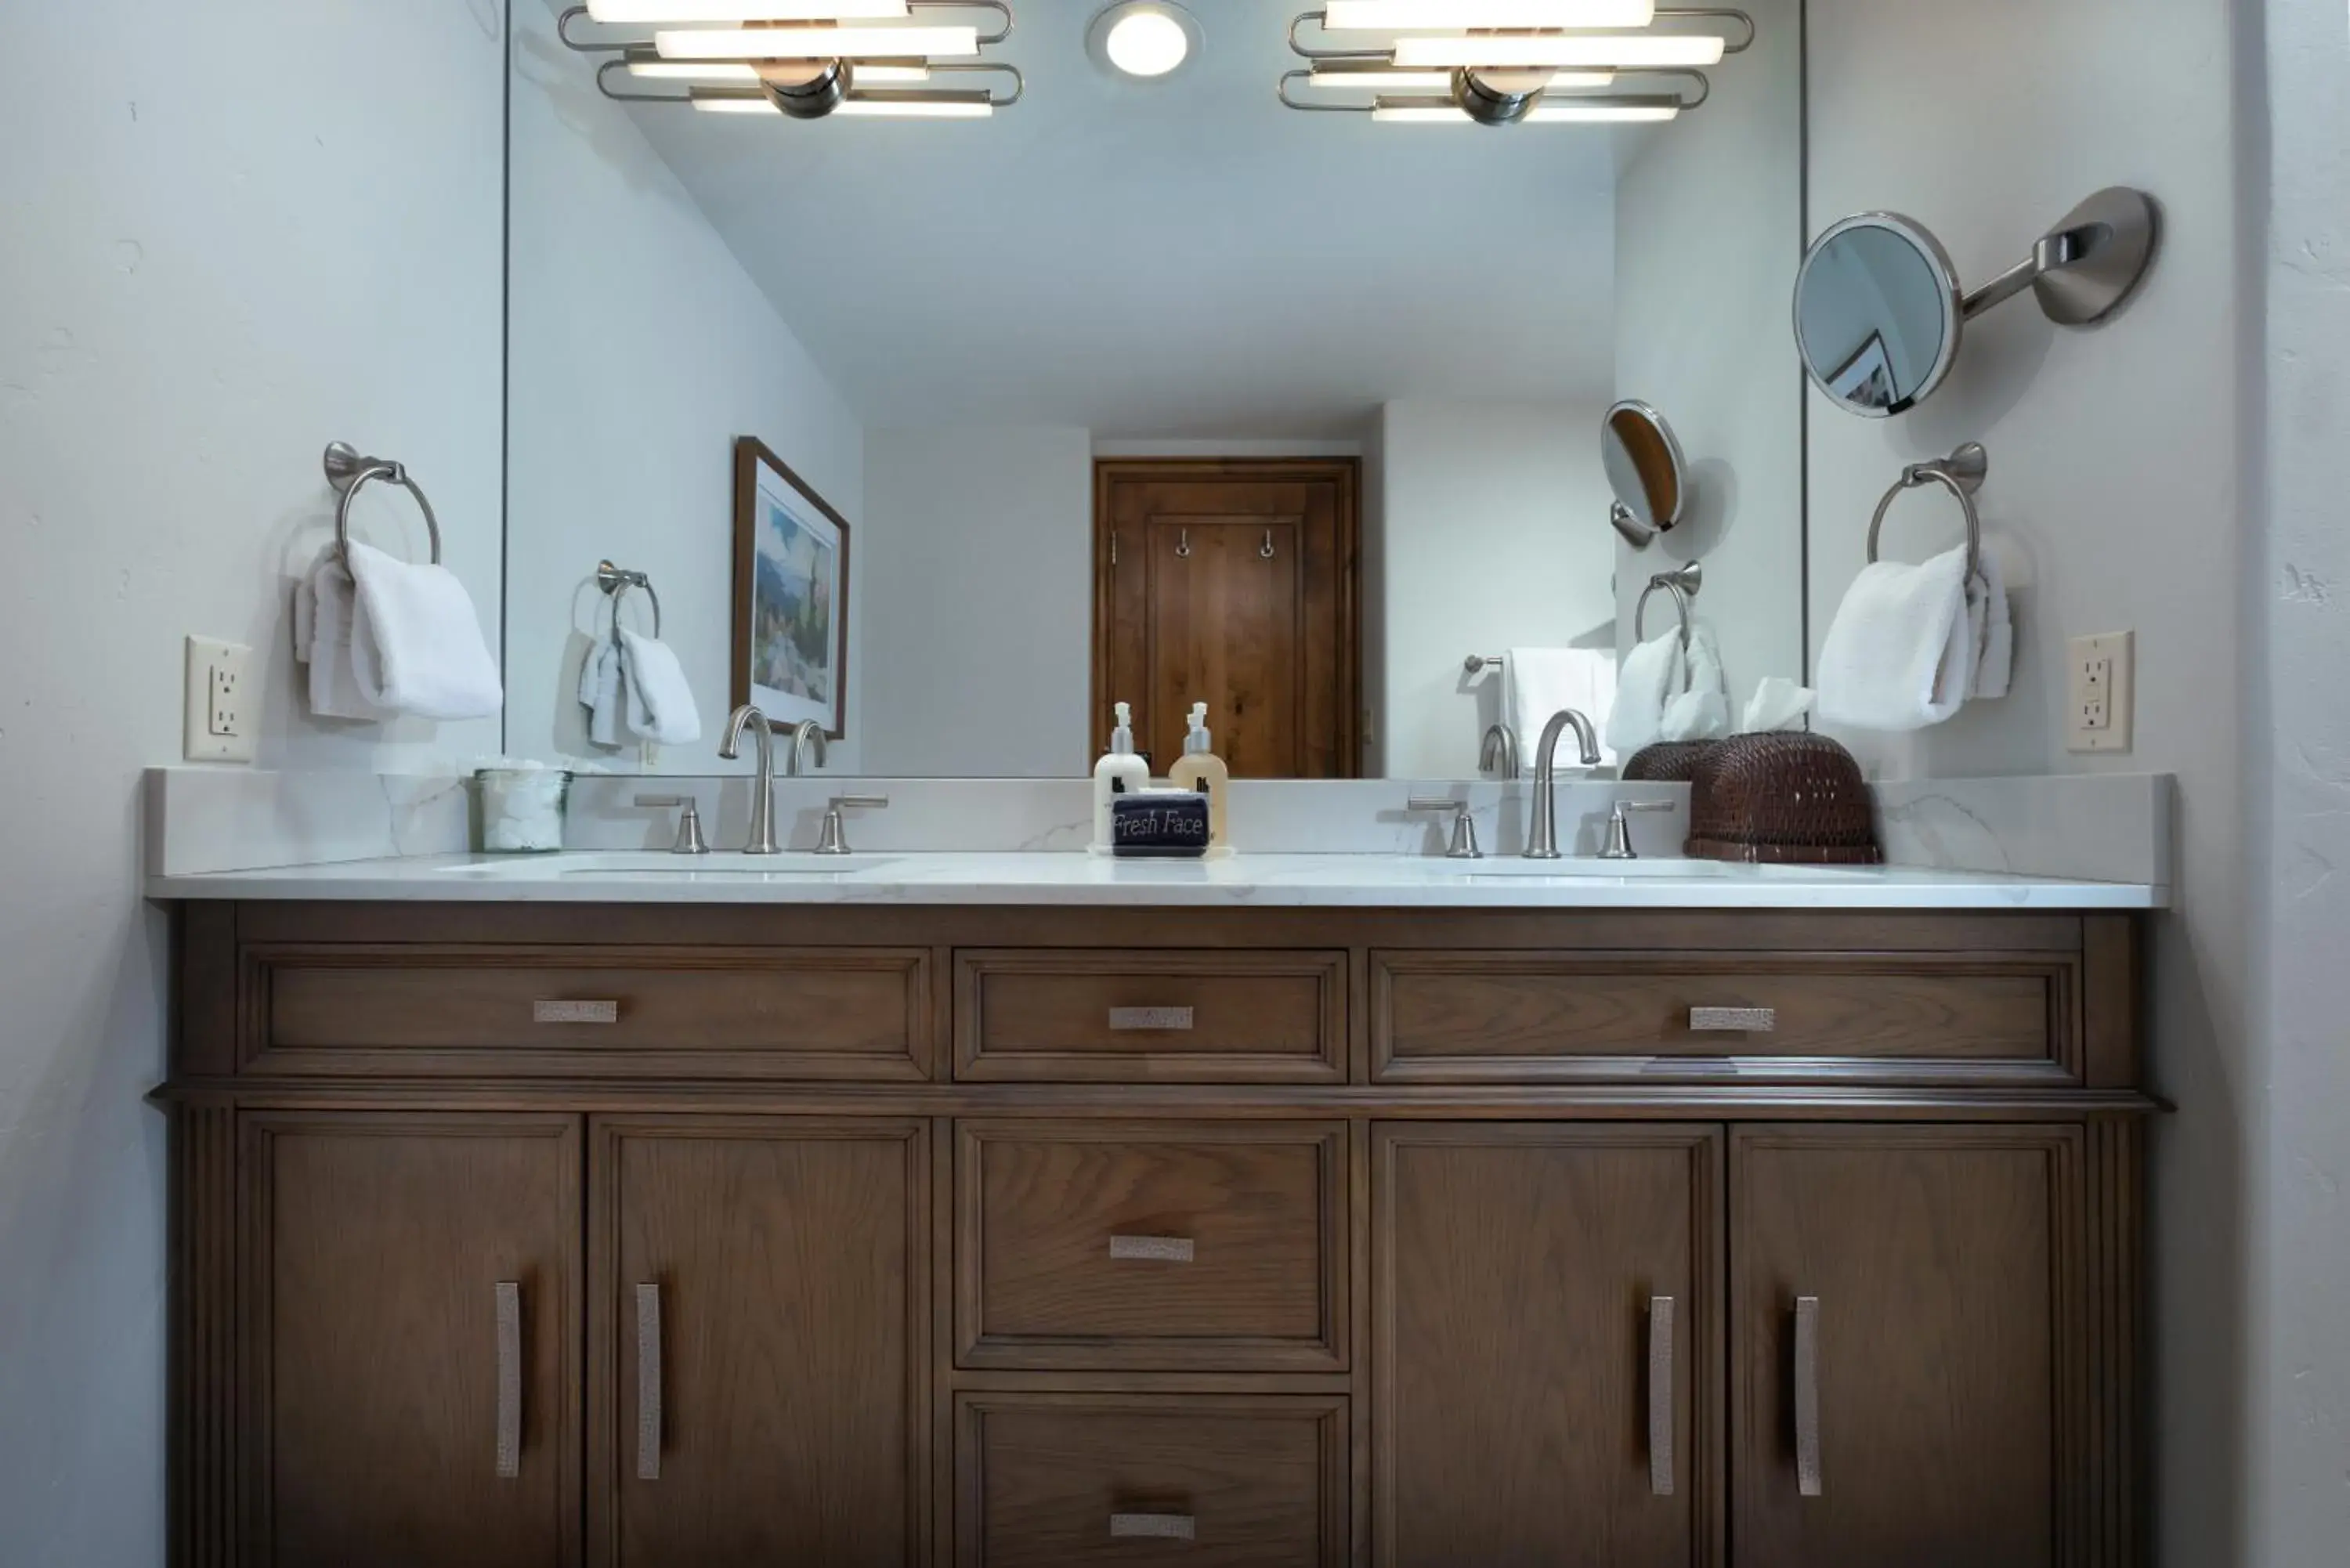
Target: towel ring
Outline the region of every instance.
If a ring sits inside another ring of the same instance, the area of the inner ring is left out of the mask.
[[[1659,591],[1671,594],[1679,618],[1681,644],[1685,653],[1690,649],[1692,637],[1693,600],[1703,586],[1702,563],[1691,562],[1677,570],[1654,576],[1638,601],[1635,618],[1635,642],[1645,642],[1645,611],[1649,599]]]
[[[369,483],[380,480],[407,489],[421,511],[431,537],[431,564],[440,566],[442,556],[442,537],[434,511],[423,492],[399,462],[375,457],[362,457],[349,444],[337,441],[327,448],[324,462],[326,477],[340,495],[336,516],[337,552],[348,570],[349,544],[349,513],[354,497]]]
[[[1934,483],[1939,483],[1960,502],[1964,513],[1968,535],[1967,581],[1982,580],[1981,562],[1982,555],[1981,517],[1973,497],[1988,475],[1988,453],[1981,443],[1968,441],[1955,450],[1948,458],[1910,465],[1883,497],[1876,509],[1867,537],[1867,562],[1872,565],[1878,563],[1880,530],[1893,502],[1905,491]]]
[[[595,579],[602,592],[611,598],[615,635],[619,630],[619,615],[626,594],[631,588],[641,589],[650,601],[653,619],[653,638],[658,641],[661,638],[662,612],[657,593],[646,573],[619,569],[608,559],[599,563]]]

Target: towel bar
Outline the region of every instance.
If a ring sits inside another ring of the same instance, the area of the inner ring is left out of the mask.
[[[653,618],[653,637],[657,641],[661,637],[662,613],[657,592],[645,573],[622,569],[608,559],[600,562],[596,574],[596,582],[603,593],[611,598],[615,634],[619,631],[621,604],[628,590],[632,587],[641,589],[650,601]]]
[[[340,494],[336,515],[337,551],[348,568],[349,512],[354,496],[369,483],[380,480],[407,489],[423,514],[431,537],[431,564],[441,565],[442,557],[442,535],[433,509],[424,493],[400,462],[378,457],[362,456],[348,443],[336,441],[326,449],[324,467],[328,483]]]

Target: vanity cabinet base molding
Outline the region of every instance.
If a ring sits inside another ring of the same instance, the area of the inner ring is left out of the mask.
[[[419,908],[250,904],[182,909],[172,1081],[172,1562],[198,1568],[323,1563],[678,1568],[768,1561],[878,1568],[1811,1568],[1814,1564],[2127,1568],[2147,1559],[2139,1478],[2143,1194],[2138,934],[2129,916],[1325,910]]]

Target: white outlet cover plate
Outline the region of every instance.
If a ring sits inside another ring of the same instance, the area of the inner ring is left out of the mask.
[[[252,648],[219,639],[192,636],[187,639],[184,676],[184,756],[192,762],[252,763],[255,759],[255,738],[258,726],[259,694],[251,679]]]
[[[2066,717],[2069,750],[2082,753],[2127,753],[2133,748],[2134,633],[2119,632],[2073,639],[2068,647]],[[2086,713],[2093,694],[2091,670],[2101,666],[2108,672],[2105,722],[2093,728]]]

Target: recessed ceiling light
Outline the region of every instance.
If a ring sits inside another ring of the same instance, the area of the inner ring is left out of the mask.
[[[1147,79],[1163,79],[1180,69],[1196,52],[1201,38],[1200,26],[1189,11],[1169,0],[1123,0],[1097,15],[1088,31],[1088,49],[1097,62],[1123,76]]]

